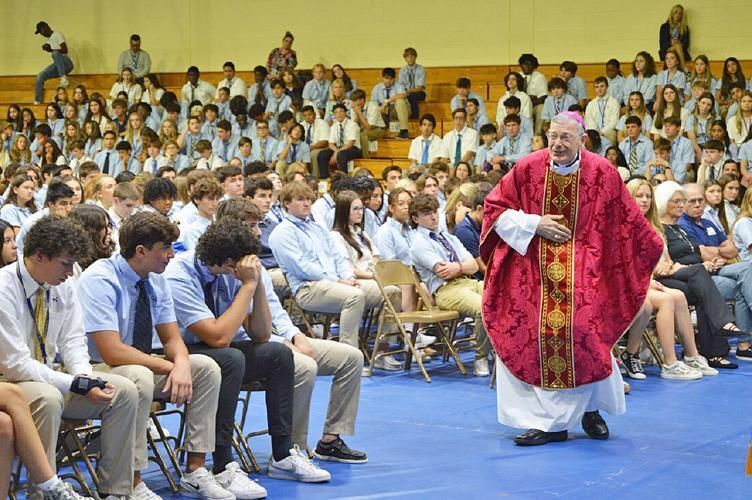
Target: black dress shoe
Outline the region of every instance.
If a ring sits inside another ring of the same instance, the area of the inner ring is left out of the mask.
[[[555,432],[546,432],[536,429],[531,429],[526,432],[515,437],[514,440],[517,445],[524,446],[534,446],[546,444],[550,442],[559,442],[567,440],[568,435],[567,430]]]
[[[582,419],[582,428],[591,438],[601,440],[609,439],[609,430],[605,421],[600,415],[597,410],[590,412],[585,412]]]

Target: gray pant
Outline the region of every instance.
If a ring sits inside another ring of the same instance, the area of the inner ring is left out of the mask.
[[[186,429],[184,447],[188,452],[205,453],[214,451],[215,441],[215,422],[221,378],[219,366],[211,359],[202,355],[189,355],[193,387],[192,400],[186,408],[185,425]],[[169,394],[164,394],[163,389],[167,381],[167,375],[155,374],[146,367],[138,365],[126,365],[112,368],[105,364],[95,365],[96,370],[121,375],[134,383],[138,391],[138,410],[131,421],[135,421],[135,470],[145,470],[148,466],[146,431],[152,403],[155,398],[168,398]]]
[[[100,376],[115,387],[115,396],[110,404],[96,405],[83,396],[72,393],[63,396],[57,388],[44,382],[20,382],[16,384],[24,393],[28,400],[33,419],[46,453],[50,466],[56,471],[56,454],[58,433],[63,418],[76,420],[101,419],[101,458],[98,463],[99,491],[114,495],[131,495],[134,473],[134,457],[138,400],[138,392],[135,384],[126,377],[94,371],[94,376]]]
[[[742,262],[722,266],[717,275],[713,276],[713,280],[725,300],[735,300],[735,317],[737,325],[740,329],[746,332],[752,332],[752,263],[746,262]],[[738,340],[746,341],[750,339],[743,337],[739,337]]]
[[[294,350],[295,382],[293,405],[293,422],[292,441],[302,449],[309,449],[307,442],[311,399],[317,376],[333,375],[326,420],[323,429],[323,433],[353,435],[358,409],[363,361],[363,356],[359,349],[348,345],[328,340],[308,339],[313,351],[313,358]]]

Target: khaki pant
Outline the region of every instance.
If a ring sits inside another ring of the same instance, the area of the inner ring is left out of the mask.
[[[456,278],[441,286],[435,293],[436,304],[440,309],[453,310],[465,316],[473,316],[475,320],[476,344],[476,358],[486,358],[490,350],[490,343],[481,320],[481,305],[483,290],[483,282],[468,278]]]
[[[534,129],[534,133],[539,136],[542,132],[543,122],[542,115],[544,104],[541,104],[534,106],[533,111]]]
[[[311,175],[321,179],[320,172],[318,162],[318,156],[321,151],[327,148],[322,148],[318,149],[311,149]]]
[[[342,343],[318,339],[308,339],[313,351],[313,358],[293,350],[296,376],[293,403],[293,421],[292,442],[304,450],[308,450],[308,431],[311,399],[317,376],[333,375],[326,420],[324,424],[323,433],[353,435],[358,410],[363,362],[363,355],[359,349]]]
[[[221,378],[220,370],[217,364],[207,356],[199,355],[189,355],[193,387],[192,399],[185,409],[185,425],[186,429],[184,447],[188,452],[205,453],[214,451],[215,441],[215,422]],[[146,431],[153,399],[169,398],[169,394],[164,394],[163,389],[167,381],[167,375],[155,374],[147,368],[139,365],[126,365],[112,368],[105,364],[98,364],[95,369],[120,375],[132,381],[138,390],[138,412],[134,415],[135,427],[135,470],[144,470],[148,468]]]
[[[363,155],[363,158],[370,158],[370,150],[369,146],[371,142],[385,137],[385,128],[381,127],[376,127],[372,126],[368,131],[362,128],[360,134],[361,147]]]
[[[285,299],[290,296],[291,292],[284,275],[284,274],[280,267],[267,270],[272,280],[274,291],[279,299],[281,304],[284,304]]]
[[[409,115],[410,111],[408,102],[406,98],[405,98],[395,100],[393,103],[398,119],[399,127],[400,130],[408,130],[408,125]]]
[[[304,310],[325,313],[339,313],[339,338],[341,342],[359,348],[358,337],[360,323],[365,310],[382,306],[383,299],[375,280],[358,280],[358,286],[354,287],[337,282],[322,280],[314,282],[308,282],[299,288],[295,297],[298,303]],[[398,310],[401,302],[401,290],[397,287],[387,287],[387,295]]]
[[[56,471],[56,459],[57,441],[62,419],[86,420],[91,419],[101,419],[101,457],[98,463],[99,490],[106,494],[131,496],[134,475],[136,423],[139,396],[136,385],[126,377],[95,371],[93,375],[104,379],[115,387],[115,395],[111,404],[97,405],[91,402],[84,396],[72,393],[63,396],[57,388],[44,382],[20,382],[16,384],[24,393],[28,401],[34,422],[47,455],[48,461],[52,469]]]

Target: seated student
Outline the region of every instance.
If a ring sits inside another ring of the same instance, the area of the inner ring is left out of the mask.
[[[154,132],[158,133],[160,126],[159,116],[159,111],[154,109],[149,103],[142,102],[137,105],[137,112],[141,118],[145,127]]]
[[[457,94],[450,100],[450,107],[453,111],[459,108],[465,109],[469,99],[473,98],[477,100],[478,104],[479,114],[486,116],[487,114],[483,98],[479,94],[472,92],[470,79],[466,77],[459,77],[456,82],[456,88]]]
[[[217,89],[217,96],[215,104],[217,107],[217,115],[218,119],[230,121],[232,124],[234,121],[234,116],[230,108],[230,90],[224,86]]]
[[[533,110],[531,99],[523,89],[525,89],[525,80],[519,73],[511,72],[505,76],[504,81],[507,90],[505,94],[498,100],[496,117],[495,121],[498,128],[503,128],[503,119],[509,112],[507,109],[506,102],[510,97],[514,97],[520,102],[516,113],[529,119],[532,125]],[[532,127],[530,135],[532,136]]]
[[[671,170],[674,178],[678,183],[682,184],[686,182],[688,173],[695,161],[693,144],[685,137],[680,135],[681,125],[681,120],[672,116],[670,116],[664,119],[664,130],[666,135],[666,139],[671,143],[671,153],[670,158]]]
[[[475,155],[474,160],[475,171],[479,173],[484,172],[489,172],[494,169],[492,159],[497,156],[497,141],[496,143],[497,132],[496,128],[493,124],[487,123],[480,128],[479,133],[481,137],[481,144],[478,148]],[[500,164],[495,168],[500,168]]]
[[[550,94],[545,101],[541,117],[543,121],[543,132],[547,131],[549,124],[553,117],[561,112],[569,110],[570,106],[578,104],[577,99],[571,95],[567,93],[567,83],[561,78],[555,77],[549,82],[548,87]]]
[[[305,164],[307,170],[310,166],[311,160],[311,154],[309,146],[303,141],[305,130],[303,126],[299,124],[295,124],[284,141],[279,141],[275,153],[275,170],[281,175],[285,175],[288,171],[288,166],[297,163]]]
[[[186,75],[188,81],[181,89],[181,102],[185,104],[189,105],[196,101],[200,101],[203,106],[209,104],[213,101],[216,90],[214,86],[207,82],[200,79],[200,71],[195,65],[188,68]]]
[[[684,129],[695,148],[695,153],[697,157],[701,156],[701,148],[710,138],[710,129],[713,122],[717,119],[717,115],[713,108],[715,104],[715,99],[711,93],[705,92],[700,95],[694,110],[687,118]],[[704,85],[704,81],[699,83]]]
[[[352,178],[338,172],[338,175],[332,177],[329,188],[329,192],[326,192],[320,197],[313,202],[311,210],[311,215],[316,222],[322,225],[326,230],[332,230],[331,222],[334,218],[335,200],[339,192],[350,189]]]
[[[516,96],[509,96],[503,103],[505,111],[505,115],[515,114],[519,116],[521,121],[520,124],[520,130],[521,134],[532,138],[534,134],[534,126],[532,118],[521,115],[521,100]],[[502,118],[498,125],[501,128],[498,130],[497,141],[507,132]]]
[[[278,224],[274,217],[270,216],[273,188],[272,182],[265,178],[252,180],[246,184],[244,198],[248,200],[262,213],[258,225],[260,229],[259,243],[260,247],[258,254],[262,264],[271,277],[274,291],[279,297],[284,298],[289,295],[289,288],[269,245],[269,237],[271,233]],[[220,206],[220,212],[233,208],[239,210],[243,206],[230,205],[224,208],[224,201]]]
[[[482,126],[490,122],[489,118],[485,115],[479,113],[479,104],[476,98],[468,98],[465,108],[467,116],[466,118],[468,126],[473,129],[479,131]]]
[[[57,141],[59,136],[52,136],[51,128],[45,123],[37,125],[34,129],[34,140],[29,147],[33,163],[37,164],[41,164],[44,156],[44,145],[50,141]]]
[[[442,150],[438,158],[447,159],[452,168],[462,161],[472,163],[479,143],[477,131],[467,127],[466,118],[466,112],[462,107],[453,109],[452,116],[454,128],[445,134],[442,141]]]
[[[334,104],[340,103],[345,105],[348,110],[348,114],[352,117],[350,110],[352,102],[346,93],[346,87],[344,81],[341,79],[336,78],[332,80],[330,87],[330,94],[329,94],[323,119],[331,124],[333,120],[332,111]]]
[[[378,104],[373,101],[367,101],[365,92],[361,89],[357,89],[353,91],[350,111],[350,116],[355,123],[360,127],[361,141],[364,158],[369,158],[370,143],[383,138],[386,132],[386,126]]]
[[[390,215],[374,235],[373,240],[383,260],[398,260],[407,265],[411,265],[411,244],[415,233],[409,222],[409,205],[413,195],[404,188],[393,188],[389,195],[389,207]]]
[[[232,460],[233,423],[241,384],[257,380],[266,380],[267,417],[272,441],[272,454],[269,470],[270,477],[308,482],[329,481],[330,474],[312,464],[304,453],[293,445],[291,437],[293,410],[294,365],[292,351],[277,342],[270,342],[272,319],[261,273],[261,266],[257,256],[258,245],[248,224],[232,218],[226,218],[221,222],[211,225],[200,239],[196,250],[183,253],[169,265],[165,274],[172,292],[178,324],[190,352],[207,356],[215,360],[222,369],[222,383],[219,389],[220,403],[215,417],[216,439],[219,446],[215,451],[215,477],[222,483],[222,468],[237,476],[230,490],[243,498],[263,498],[266,494],[265,490],[246,477]]]
[[[60,177],[54,177],[49,185],[44,203],[44,208],[37,212],[26,218],[21,228],[16,237],[16,242],[17,252],[19,256],[24,255],[24,242],[29,230],[43,218],[52,215],[62,218],[66,218],[69,214],[72,208],[71,200],[74,194],[73,189],[66,184]]]
[[[426,95],[426,77],[424,67],[416,63],[417,56],[417,52],[414,48],[410,47],[403,50],[403,57],[406,63],[399,71],[398,82],[405,90],[407,95],[406,97],[410,106],[410,119],[417,119],[419,115],[418,102],[425,101]]]
[[[48,463],[43,445],[35,428],[33,418],[29,409],[29,404],[21,390],[12,384],[8,383],[0,383],[0,434],[2,438],[0,442],[0,491],[9,491],[11,475],[13,471],[14,459],[17,454],[21,463],[26,467],[30,482],[37,485],[35,489],[43,498],[53,500],[89,500],[73,490],[70,484],[64,482],[55,474],[54,470]]]
[[[280,79],[276,79],[271,82],[271,90],[272,94],[267,103],[264,115],[264,119],[266,119],[274,136],[278,138],[280,130],[278,120],[281,112],[290,110],[292,105],[291,98],[284,93],[284,84]]]
[[[704,145],[702,149],[702,154],[700,164],[697,170],[697,183],[703,186],[706,181],[717,181],[723,174],[724,161],[723,156],[724,147],[722,142],[714,140],[709,140]]]
[[[131,172],[135,174],[140,173],[142,169],[142,165],[132,154],[132,148],[131,144],[125,141],[121,141],[115,146],[119,159],[119,165],[122,170],[120,171],[111,171],[110,175],[116,177],[121,173],[125,171]]]
[[[0,211],[0,218],[12,226],[19,228],[23,226],[25,220],[37,211],[34,199],[34,190],[36,186],[35,182],[29,175],[23,174],[18,174],[13,177],[9,185],[8,193]]]
[[[323,64],[320,63],[313,66],[312,73],[312,79],[305,84],[302,95],[304,101],[304,105],[311,105],[315,107],[319,116],[323,117],[326,106],[326,102],[330,92],[330,81],[325,78],[325,74],[326,70]]]
[[[155,212],[165,216],[169,213],[177,196],[177,190],[174,183],[162,177],[157,177],[148,181],[144,187],[143,194],[143,204],[142,211],[151,212]]]
[[[587,90],[584,81],[581,77],[575,76],[578,68],[577,64],[571,61],[563,61],[559,67],[560,71],[559,75],[567,85],[567,93],[576,99],[578,104],[584,109],[586,107],[587,99]]]
[[[229,165],[219,169],[216,173],[217,178],[225,195],[221,199],[235,199],[242,198],[244,193],[244,183],[242,171],[239,166]]]
[[[401,84],[396,82],[396,71],[392,68],[384,68],[381,73],[381,82],[374,86],[371,93],[371,100],[378,104],[384,120],[387,125],[394,119],[390,116],[393,110],[397,117],[399,132],[397,138],[402,139],[408,139],[408,127],[409,113],[407,97],[407,91]]]
[[[101,456],[98,461],[99,495],[102,499],[109,494],[145,498],[152,494],[134,471],[134,445],[137,441],[136,410],[139,398],[136,388],[129,378],[106,373],[91,364],[80,310],[86,299],[77,299],[72,282],[65,280],[73,274],[74,263],[86,253],[88,245],[83,229],[72,221],[46,216],[30,229],[25,240],[26,255],[0,271],[2,291],[0,295],[0,368],[6,380],[16,383],[28,401],[50,467],[55,471],[57,443],[62,418],[75,419],[101,419]],[[39,495],[37,487],[31,486],[29,496]],[[58,353],[63,361],[60,365],[53,364]],[[36,325],[44,325],[41,333]]]
[[[425,114],[421,116],[419,121],[421,130],[421,135],[413,139],[409,148],[408,157],[411,167],[418,165],[427,165],[435,162],[441,157],[442,149],[442,138],[433,133],[436,126],[436,118],[431,114]]]
[[[674,180],[670,161],[671,151],[671,143],[667,140],[659,137],[654,143],[653,148],[654,154],[654,158],[646,163],[645,174],[647,180],[657,179],[661,181],[668,180]]]
[[[313,106],[308,105],[303,107],[301,111],[303,119],[301,123],[305,130],[304,140],[311,150],[312,168],[311,173],[315,176],[319,177],[318,155],[322,150],[328,148],[328,142],[330,129],[328,124],[322,119],[318,117]]]
[[[656,110],[663,97],[663,89],[668,85],[674,86],[678,94],[677,99],[680,105],[684,97],[687,80],[687,74],[683,67],[683,60],[680,54],[675,48],[671,48],[666,52],[664,60],[664,69],[657,74],[655,86],[656,101],[654,110]]]
[[[196,148],[199,141],[203,139],[211,141],[213,139],[202,131],[201,118],[193,114],[188,120],[188,126],[180,135],[177,140],[177,142],[181,149],[181,153],[185,154],[191,161],[195,161],[199,159],[199,154]]]
[[[262,162],[269,167],[273,161],[278,143],[277,139],[270,135],[270,130],[269,123],[264,119],[260,119],[256,121],[256,130],[257,136],[252,139],[252,156],[254,161]]]
[[[93,160],[86,154],[85,144],[83,140],[78,139],[70,142],[70,157],[68,163],[73,172],[78,173],[78,168],[82,163]]]
[[[189,157],[180,153],[179,143],[169,139],[164,145],[164,155],[158,163],[158,170],[165,167],[170,167],[176,171],[174,172],[179,172],[191,167],[191,161]]]
[[[207,140],[201,140],[197,145],[197,150],[200,154],[200,158],[196,163],[196,169],[200,169],[212,171],[222,167],[227,163],[223,159],[214,154],[212,143]]]
[[[197,208],[197,215],[190,224],[185,225],[181,225],[180,234],[178,241],[182,243],[186,250],[194,250],[199,239],[213,221],[216,213],[219,200],[223,193],[222,187],[216,179],[209,177],[200,180],[194,185],[190,194],[191,201]]]
[[[358,283],[351,267],[341,254],[331,251],[333,244],[329,231],[311,219],[311,204],[315,198],[313,191],[305,184],[293,182],[284,186],[280,194],[280,199],[288,214],[274,230],[269,239],[269,245],[277,261],[289,280],[291,291],[299,305],[306,310],[328,313],[339,313],[340,341],[357,348],[360,321],[366,308],[378,307],[383,299],[375,283],[365,282]]]
[[[79,166],[78,177],[84,185],[101,173],[99,166],[93,161],[89,162],[85,162]]]
[[[277,137],[278,141],[282,141],[286,140],[289,133],[293,126],[297,123],[293,111],[294,107],[290,110],[286,110],[279,113],[278,119],[278,123],[279,129]]]
[[[503,163],[508,169],[512,167],[521,159],[531,152],[532,137],[523,132],[521,125],[522,119],[518,114],[508,114],[504,119],[504,124],[506,131],[503,138],[498,143],[496,149],[497,156],[491,159],[493,164]]]
[[[348,172],[348,163],[353,160],[362,157],[360,138],[360,130],[357,124],[347,117],[345,105],[337,104],[333,109],[335,120],[330,129],[329,144],[329,148],[320,152],[318,156],[318,163],[320,178],[329,178],[329,168],[335,167],[344,173]]]
[[[608,86],[608,95],[616,99],[620,107],[625,104],[625,99],[624,88],[626,80],[620,70],[620,62],[616,59],[612,58],[607,61],[605,69],[606,69],[606,75]]]
[[[114,127],[113,131],[116,132],[117,136],[121,138],[125,136],[127,125],[127,114],[128,104],[126,100],[121,98],[118,98],[112,101],[112,117],[110,122],[104,126],[102,130],[106,130],[107,125],[113,125]]]
[[[617,136],[615,128],[618,122],[620,113],[620,106],[617,99],[608,95],[608,80],[602,76],[595,79],[594,86],[596,97],[588,103],[585,112],[585,120],[586,128],[596,130],[602,135],[606,137],[612,144],[616,142]]]
[[[735,116],[739,108],[741,98],[744,94],[746,89],[746,84],[740,80],[736,82],[732,82],[729,86],[729,90],[730,98],[729,105],[726,112],[726,119],[730,118]]]
[[[186,191],[188,196],[188,200],[180,210],[174,217],[174,222],[183,225],[187,225],[191,224],[197,215],[197,207],[190,199],[193,188],[199,180],[213,176],[213,174],[207,170],[194,169],[190,171],[186,177]]]
[[[209,141],[213,141],[217,135],[218,109],[216,105],[212,104],[206,104],[203,108],[204,119],[201,128],[202,133]]]
[[[691,114],[696,110],[700,97],[706,93],[710,93],[714,100],[712,108],[711,108],[715,115],[720,116],[720,111],[718,106],[707,82],[700,80],[695,80],[691,86],[691,99],[686,100],[683,107]]]
[[[230,122],[226,120],[219,120],[217,124],[217,137],[211,142],[212,150],[221,160],[225,164],[234,157],[238,156],[238,138],[234,136],[232,126]],[[209,169],[214,171],[214,166]]]
[[[186,470],[181,479],[181,491],[194,497],[231,500],[233,495],[221,487],[205,467],[205,451],[214,451],[215,443],[213,428],[206,416],[216,414],[221,376],[219,368],[213,360],[203,356],[189,355],[179,333],[169,287],[162,273],[173,255],[172,244],[178,236],[178,228],[159,214],[140,212],[125,221],[120,230],[120,253],[94,263],[83,272],[77,283],[77,291],[82,303],[84,328],[89,338],[89,351],[97,369],[106,373],[120,375],[133,381],[138,391],[139,399],[135,414],[129,418],[135,424],[137,436],[145,436],[152,399],[159,397],[177,405],[191,402],[191,411],[186,414],[186,435],[184,448],[188,451]],[[140,472],[148,467],[146,440],[135,439],[135,469]],[[165,356],[153,356],[152,337],[155,327]]]
[[[489,376],[488,357],[490,346],[484,327],[480,319],[481,311],[481,297],[483,290],[483,282],[468,277],[479,271],[477,262],[456,237],[439,228],[438,202],[433,196],[421,194],[413,198],[409,209],[411,224],[416,230],[412,246],[412,262],[421,278],[436,301],[436,305],[441,309],[456,310],[461,314],[475,317],[475,328],[477,343],[474,370],[475,376]]]
[[[116,174],[123,171],[119,156],[115,150],[115,146],[117,139],[117,134],[112,131],[106,131],[103,136],[102,141],[102,148],[99,153],[98,152],[94,158],[94,162],[99,166],[101,173],[109,175]]]
[[[481,188],[478,184],[466,183],[458,187],[450,196],[447,202],[446,212],[450,212],[450,206],[455,212],[455,223],[452,233],[462,244],[467,251],[474,257],[478,265],[478,272],[472,277],[482,280],[486,271],[486,265],[480,257],[480,232],[483,219],[483,213],[484,199],[491,189]]]
[[[113,204],[107,211],[111,225],[111,233],[110,237],[115,244],[119,246],[119,230],[124,221],[134,213],[139,205],[141,200],[141,194],[132,182],[125,182],[116,185],[113,192]]]
[[[624,156],[628,167],[632,175],[646,175],[646,165],[655,158],[652,142],[642,132],[642,123],[639,117],[635,116],[629,116],[625,121],[625,125],[627,137],[619,144],[619,149]]]
[[[271,96],[270,81],[267,79],[268,71],[265,66],[260,65],[255,67],[253,71],[254,75],[254,82],[248,89],[248,100],[249,104],[257,104],[265,107],[268,100]]]
[[[229,92],[229,97],[242,96],[246,96],[246,82],[236,74],[235,66],[232,61],[228,61],[223,64],[223,73],[225,78],[217,83],[217,92],[215,95],[215,99],[219,99],[219,90],[222,88],[227,88]]]
[[[48,186],[54,177],[67,176],[72,175],[72,170],[66,165],[44,164],[41,169],[42,183],[41,187],[37,191],[34,196],[35,204],[37,207],[44,206],[47,194]]]
[[[669,84],[663,87],[662,98],[657,104],[657,108],[654,117],[653,126],[650,132],[654,140],[657,135],[667,139],[663,126],[665,119],[670,116],[680,119],[682,129],[689,114],[687,110],[683,108],[678,100],[678,90],[673,85]]]
[[[734,111],[730,107],[727,116],[726,126],[730,141],[738,147],[742,145],[752,129],[752,91],[744,91],[738,101],[738,107]]]

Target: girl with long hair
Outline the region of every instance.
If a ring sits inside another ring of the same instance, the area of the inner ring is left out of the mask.
[[[110,258],[116,247],[115,243],[111,240],[112,229],[109,217],[106,211],[98,206],[90,204],[80,204],[73,208],[69,215],[70,220],[78,223],[89,237],[91,242],[88,254],[84,257],[79,259],[77,263],[80,267],[80,272],[74,273],[76,276],[96,261],[103,258]]]
[[[98,174],[84,185],[84,203],[93,204],[107,210],[112,206],[114,189],[116,183],[115,179],[108,175],[104,174]]]
[[[337,79],[341,79],[345,87],[345,94],[348,99],[350,99],[352,92],[358,88],[357,81],[353,80],[346,72],[342,65],[338,64],[334,64],[331,70],[332,76],[331,81],[333,82]]]
[[[13,163],[17,163],[21,165],[29,165],[32,163],[31,152],[29,146],[29,139],[24,135],[19,133],[13,140],[9,154],[10,161]]]
[[[632,65],[632,72],[627,77],[624,84],[624,94],[628,95],[634,92],[640,92],[648,106],[652,108],[652,104],[655,99],[656,83],[657,79],[656,74],[655,62],[652,56],[646,51],[642,51],[637,53]]]
[[[739,102],[736,113],[732,116],[727,116],[726,128],[730,140],[738,146],[742,144],[749,133],[752,129],[752,92],[745,90]]]
[[[662,90],[662,98],[657,103],[656,112],[653,121],[653,126],[650,132],[654,140],[660,137],[667,138],[663,128],[663,122],[666,117],[671,116],[680,119],[682,124],[684,124],[688,115],[688,111],[682,107],[678,99],[679,93],[676,87],[671,84],[666,84]],[[679,133],[681,135],[683,132],[683,128]]]
[[[34,200],[35,191],[37,186],[33,178],[24,174],[18,174],[11,181],[9,193],[0,211],[0,218],[15,227],[21,228],[24,221],[37,210]]]
[[[715,100],[712,93],[706,92],[700,96],[694,109],[685,122],[685,131],[688,137],[692,142],[694,146],[696,158],[702,158],[702,147],[710,138],[710,128],[712,124],[717,118],[715,111]]]
[[[725,116],[726,112],[733,101],[731,94],[731,83],[742,82],[746,88],[746,78],[742,70],[741,64],[737,58],[733,57],[728,57],[724,62],[723,70],[720,85],[719,99],[718,99],[721,110],[721,114]]]
[[[644,97],[639,91],[633,91],[628,95],[626,106],[626,112],[619,120],[616,126],[618,142],[623,141],[626,137],[626,119],[630,116],[636,116],[640,118],[642,125],[642,134],[648,135],[653,126],[653,119],[647,108]]]
[[[657,99],[654,108],[655,111],[662,98],[662,91],[665,86],[669,85],[673,85],[677,92],[677,98],[681,104],[687,85],[686,74],[680,54],[675,48],[669,48],[666,54],[664,62],[664,69],[657,75],[656,84],[656,95]]]

